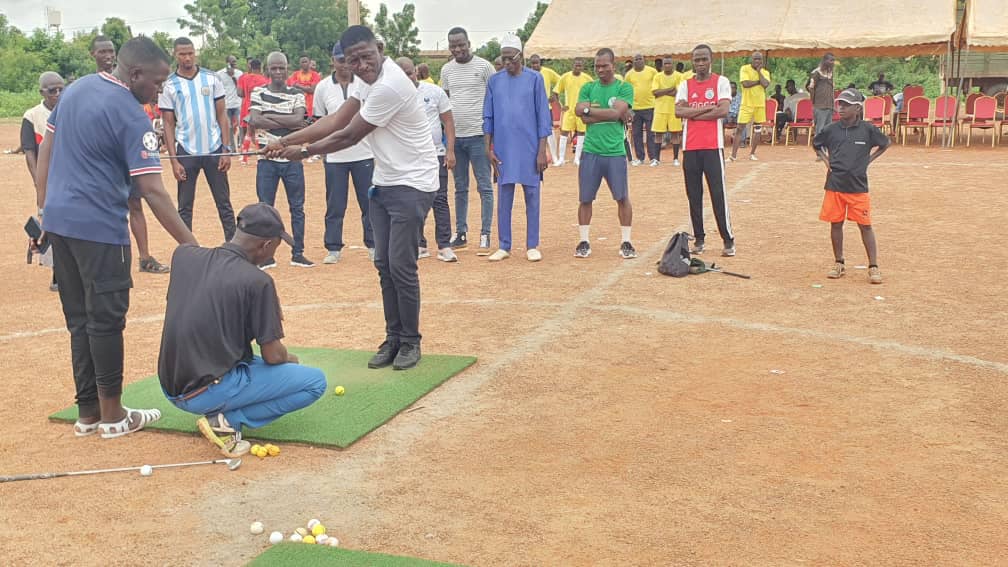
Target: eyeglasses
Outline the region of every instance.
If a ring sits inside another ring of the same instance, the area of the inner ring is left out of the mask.
[[[505,55],[500,55],[502,63],[509,63],[518,59],[520,55],[509,56]]]
[[[65,87],[49,87],[51,88],[42,89],[43,92],[50,95],[53,95],[61,93],[64,88]]]

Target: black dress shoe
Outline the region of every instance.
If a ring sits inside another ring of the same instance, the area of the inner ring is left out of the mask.
[[[405,370],[416,366],[420,360],[421,356],[420,346],[418,344],[402,343],[394,360],[393,367],[394,370]]]
[[[396,358],[400,348],[399,344],[385,340],[381,345],[376,353],[368,363],[368,367],[374,369],[382,368],[392,364]]]

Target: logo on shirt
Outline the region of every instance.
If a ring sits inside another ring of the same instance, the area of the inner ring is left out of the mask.
[[[705,95],[704,95],[707,100],[713,100],[715,95],[713,88],[709,88],[705,90]]]
[[[210,88],[205,86],[201,89],[201,94],[204,96],[210,96],[211,92]]]
[[[143,135],[142,139],[142,143],[145,149],[151,152],[156,152],[159,148],[159,144],[157,136],[154,132],[150,131]],[[142,156],[145,160],[147,156]]]

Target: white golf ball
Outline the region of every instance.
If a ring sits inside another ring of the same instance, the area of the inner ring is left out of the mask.
[[[270,544],[279,544],[284,540],[284,536],[281,532],[275,531],[270,534],[269,539]]]
[[[140,469],[140,474],[143,476],[151,476],[153,473],[153,468],[149,465],[143,465]]]
[[[326,544],[332,547],[338,547],[339,545],[339,540],[335,537],[329,536],[327,540]]]
[[[262,523],[258,521],[256,521],[251,524],[250,528],[250,532],[255,535],[263,533],[264,527]]]
[[[317,536],[315,536],[316,543],[321,545],[325,545],[326,544],[329,537],[325,534],[321,534]]]
[[[313,529],[315,525],[319,524],[321,520],[315,519],[311,519],[307,524],[307,528],[309,531]]]
[[[296,533],[294,533],[289,537],[289,541],[294,542],[300,543],[302,539],[302,536],[301,536]]]

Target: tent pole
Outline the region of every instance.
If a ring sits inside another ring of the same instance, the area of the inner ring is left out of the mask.
[[[952,71],[952,67],[951,63],[952,59],[952,43],[950,40],[947,46],[947,56],[949,63],[949,73],[942,80],[942,85],[940,98],[946,96],[949,75]],[[943,126],[942,131],[942,146],[943,148],[947,147],[948,138],[947,133],[948,126],[946,117],[946,122]],[[937,105],[936,110],[937,112]]]

